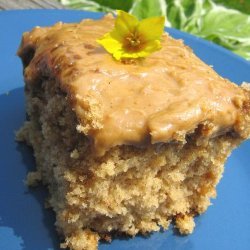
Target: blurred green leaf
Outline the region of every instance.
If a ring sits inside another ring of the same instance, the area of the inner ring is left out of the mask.
[[[59,0],[62,4],[68,7],[76,9],[81,9],[90,11],[103,12],[108,12],[112,11],[112,8],[106,7],[108,6],[103,6],[96,2],[91,0]]]
[[[250,14],[250,0],[214,0],[214,2],[222,5],[229,8],[233,9],[238,10],[246,14]]]
[[[103,6],[105,6],[111,8],[115,10],[123,10],[128,12],[131,8],[134,1],[132,0],[92,0],[95,2]]]
[[[153,0],[155,1],[149,0],[135,0],[130,11],[130,13],[136,16],[137,18],[142,19],[155,16],[166,16],[166,4],[165,0]]]
[[[179,29],[196,35],[208,40],[210,40],[227,48],[249,60],[250,60],[250,53],[249,49],[250,45],[250,16],[242,13],[236,10],[226,8],[220,5],[215,4],[212,0],[199,0],[195,1],[187,0],[168,0],[168,10],[167,14],[169,21],[172,25],[174,27]]]

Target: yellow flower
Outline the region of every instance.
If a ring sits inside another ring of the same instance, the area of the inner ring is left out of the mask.
[[[164,27],[165,17],[154,17],[145,19],[139,22],[136,17],[118,9],[117,13],[117,17],[115,21],[115,25],[114,29],[110,32],[105,34],[102,38],[96,41],[105,48],[117,60],[129,58],[141,58],[145,57],[154,52],[161,49],[160,39],[164,31]]]

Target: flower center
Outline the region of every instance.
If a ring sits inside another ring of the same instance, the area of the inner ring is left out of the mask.
[[[142,38],[138,32],[134,31],[136,32],[132,32],[127,35],[124,40],[124,47],[127,51],[132,52],[140,51],[144,46],[144,42]]]

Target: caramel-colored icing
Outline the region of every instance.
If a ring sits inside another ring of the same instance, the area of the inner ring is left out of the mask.
[[[26,65],[25,72],[26,84],[34,84],[40,76],[53,78],[67,94],[67,99],[75,112],[79,122],[78,130],[84,133],[92,139],[94,147],[99,155],[115,145],[166,142],[173,140],[183,140],[184,135],[193,131],[201,124],[212,124],[212,133],[227,129],[233,129],[243,102],[246,97],[244,91],[236,85],[221,77],[209,66],[204,63],[193,54],[190,48],[184,45],[181,40],[175,40],[165,33],[162,38],[162,49],[143,60],[133,63],[126,64],[115,60],[95,41],[104,34],[110,31],[114,24],[114,20],[110,15],[100,20],[84,20],[77,24],[68,24],[58,23],[51,27],[44,28],[36,27],[30,32],[24,34],[22,43],[18,52]],[[28,53],[32,59],[29,63]]]

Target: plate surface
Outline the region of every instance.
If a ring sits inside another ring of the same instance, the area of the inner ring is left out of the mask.
[[[47,194],[45,188],[28,189],[23,182],[28,171],[36,169],[31,149],[14,141],[14,133],[22,124],[25,118],[22,69],[21,63],[15,54],[23,32],[29,30],[35,26],[51,25],[58,21],[75,22],[85,18],[99,18],[103,14],[79,11],[53,10],[30,10],[26,11],[0,11],[0,199],[0,250],[17,250],[21,249],[32,250],[59,249],[59,241],[54,226],[55,217],[53,212],[44,208],[44,200]],[[233,152],[227,163],[224,176],[218,187],[218,198],[212,201],[214,205],[210,207],[205,214],[196,218],[196,228],[193,234],[185,237],[176,235],[172,228],[166,232],[153,233],[147,238],[139,236],[132,239],[122,238],[116,239],[110,244],[100,243],[100,250],[132,249],[157,250],[169,249],[216,250],[250,250],[250,162],[249,158],[250,148],[250,143],[246,142]],[[173,29],[167,31],[174,37],[183,39],[187,45],[191,46],[195,53],[207,63],[214,66],[215,70],[220,74],[239,84],[243,81],[250,81],[250,63],[226,50],[206,41]]]

